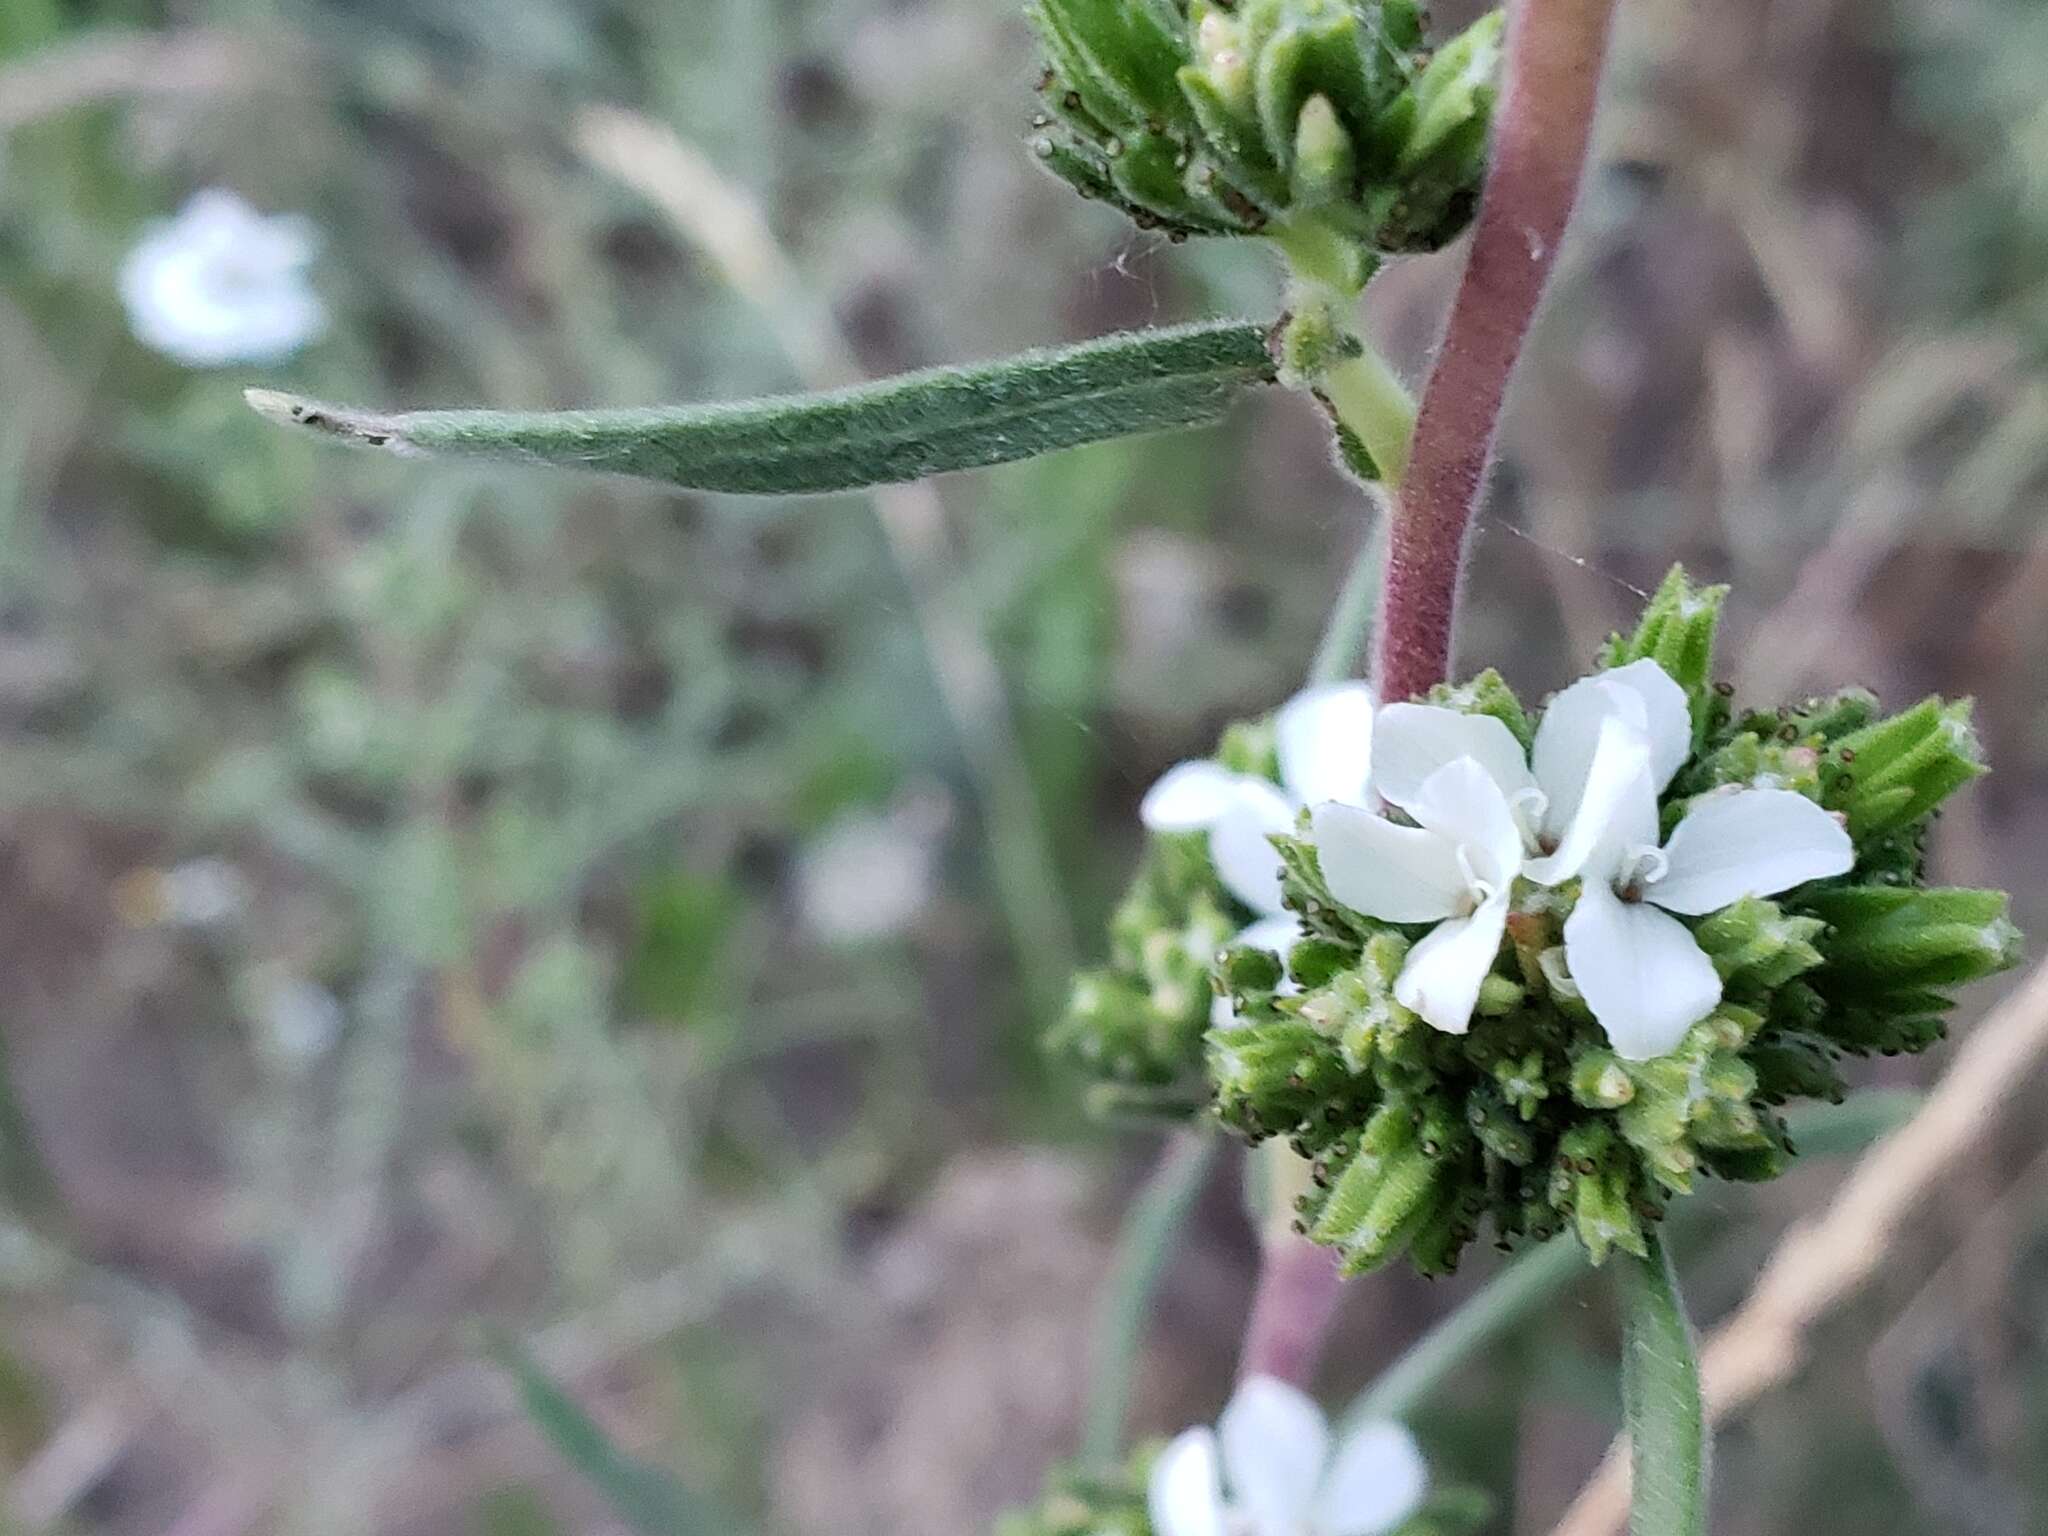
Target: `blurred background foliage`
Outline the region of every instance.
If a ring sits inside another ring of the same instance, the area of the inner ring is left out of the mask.
[[[239,401],[251,381],[356,401],[542,407],[744,395],[1214,313],[1272,314],[1278,285],[1257,251],[1144,238],[1036,173],[1022,144],[1037,62],[1007,0],[6,0],[0,33],[0,1188],[0,1527],[12,1532],[608,1531],[603,1506],[542,1448],[475,1326],[510,1329],[636,1455],[783,1531],[954,1535],[983,1528],[1073,1447],[1094,1287],[1153,1138],[1087,1128],[1035,1040],[1131,867],[1136,797],[1154,773],[1294,687],[1365,520],[1299,400],[1255,401],[1221,433],[1105,447],[892,496],[769,504],[341,455],[265,427]],[[1631,0],[1580,236],[1519,386],[1498,497],[1478,541],[1464,651],[1537,693],[1575,672],[1673,557],[1737,584],[1730,672],[1760,698],[1847,681],[1976,695],[1997,775],[1943,826],[1941,878],[2013,887],[2023,927],[2048,914],[2042,600],[2048,581],[2048,19],[2028,0]],[[2013,1132],[1826,1336],[1814,1367],[1725,1440],[1725,1531],[2023,1533],[2048,1518],[2040,1137]],[[114,274],[145,225],[213,185],[317,223],[330,333],[285,368],[188,372],[128,336]],[[1596,1286],[1460,1380],[1423,1423],[1444,1467],[1502,1494],[1500,1531],[1545,1531],[1612,1429],[1612,1327]],[[1220,1175],[1167,1290],[1136,1397],[1140,1428],[1161,1432],[1214,1410],[1249,1284],[1250,1237]],[[1818,1166],[1765,1196],[1715,1190],[1684,1259],[1707,1316],[1737,1298],[1774,1235],[1835,1177]],[[1361,1288],[1330,1382],[1355,1386],[1469,1286],[1381,1276]],[[1419,375],[1457,254],[1391,270],[1367,303],[1392,352]],[[754,209],[779,249],[722,254]],[[723,191],[673,182],[670,134]]]

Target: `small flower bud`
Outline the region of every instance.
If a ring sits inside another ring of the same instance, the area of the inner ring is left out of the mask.
[[[1583,1053],[1573,1059],[1571,1085],[1573,1101],[1590,1108],[1615,1109],[1628,1104],[1635,1096],[1635,1084],[1621,1062],[1611,1051],[1597,1050]]]
[[[1427,58],[1414,0],[1384,0],[1369,7],[1316,0],[1195,0],[1181,7],[1154,0],[1034,0],[1027,10],[1049,58],[1040,161],[1086,195],[1112,202],[1142,226],[1182,234],[1260,234],[1348,243],[1358,254],[1351,266],[1359,283],[1377,253],[1438,249],[1468,223],[1481,177],[1499,66],[1500,17],[1489,16]]]

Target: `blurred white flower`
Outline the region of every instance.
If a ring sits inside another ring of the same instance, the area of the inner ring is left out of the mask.
[[[930,904],[936,889],[937,832],[944,818],[910,805],[887,814],[857,813],[839,819],[802,853],[796,871],[797,903],[803,922],[827,942],[852,945],[894,938],[907,930]]]
[[[1187,761],[1169,770],[1145,795],[1139,811],[1144,826],[1155,832],[1208,832],[1210,857],[1224,886],[1257,916],[1232,942],[1285,953],[1300,929],[1281,901],[1280,860],[1269,839],[1273,834],[1293,832],[1300,808],[1322,802],[1363,804],[1370,769],[1373,733],[1373,699],[1365,684],[1343,683],[1310,689],[1296,696],[1275,716],[1276,744],[1282,784],[1277,787],[1263,777],[1236,773],[1210,760]]]
[[[202,856],[179,863],[164,874],[162,886],[162,904],[166,920],[190,927],[206,927],[224,923],[241,916],[251,901],[250,881],[230,862],[217,856]]]
[[[306,278],[319,241],[311,223],[298,216],[264,216],[227,190],[213,189],[195,194],[175,218],[152,225],[122,263],[118,285],[132,331],[142,343],[192,367],[281,361],[323,332],[327,311]]]
[[[256,1043],[263,1056],[282,1072],[291,1075],[314,1065],[336,1045],[347,1022],[343,1005],[328,988],[296,975],[272,973],[260,979],[255,1015]]]
[[[1409,1519],[1422,1505],[1428,1486],[1427,1467],[1412,1437],[1397,1423],[1370,1420],[1349,1430],[1334,1448],[1326,1419],[1315,1403],[1299,1390],[1272,1377],[1254,1377],[1241,1384],[1213,1432],[1204,1426],[1183,1432],[1159,1456],[1150,1475],[1149,1504],[1155,1536],[1383,1536]]]

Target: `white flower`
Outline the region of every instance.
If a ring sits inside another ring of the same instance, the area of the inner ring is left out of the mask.
[[[327,312],[305,277],[318,243],[311,224],[296,216],[265,217],[230,192],[214,189],[197,193],[174,219],[153,225],[124,260],[118,287],[135,336],[145,344],[189,366],[207,367],[239,362],[275,362],[289,356],[324,331]]]
[[[1316,1404],[1297,1389],[1272,1377],[1254,1377],[1241,1384],[1213,1432],[1204,1426],[1183,1432],[1161,1453],[1152,1470],[1148,1497],[1155,1536],[1381,1536],[1404,1523],[1422,1504],[1428,1484],[1427,1468],[1413,1438],[1398,1423],[1369,1421],[1351,1429],[1333,1451],[1328,1424]]]
[[[882,814],[855,812],[834,822],[802,853],[796,868],[796,901],[803,921],[830,944],[852,947],[897,938],[909,930],[929,907],[936,893],[938,845],[936,820],[913,804]]]
[[[1660,910],[1703,916],[1748,895],[1765,896],[1850,868],[1854,852],[1842,827],[1822,808],[1789,790],[1737,789],[1701,801],[1660,850],[1656,799],[1691,753],[1692,729],[1686,694],[1655,662],[1644,660],[1582,681],[1560,693],[1546,709],[1528,762],[1513,734],[1496,718],[1406,703],[1380,711],[1372,788],[1419,824],[1409,829],[1353,806],[1319,806],[1314,814],[1315,843],[1332,895],[1357,911],[1392,923],[1440,922],[1412,951],[1396,984],[1396,996],[1438,1029],[1462,1034],[1499,947],[1517,874],[1547,886],[1582,878],[1583,892],[1564,933],[1571,978],[1620,1055],[1643,1060],[1667,1052],[1720,1001],[1720,980],[1687,929]]]
[[[1660,848],[1657,795],[1670,776],[1658,769],[1655,742],[1619,717],[1603,720],[1577,815],[1555,854],[1530,866],[1530,875],[1552,885],[1579,877],[1581,892],[1564,929],[1566,964],[1575,983],[1619,1055],[1641,1061],[1670,1052],[1721,1001],[1721,978],[1688,928],[1669,913],[1704,917],[1747,896],[1768,897],[1811,880],[1846,873],[1854,863],[1854,846],[1840,822],[1814,802],[1789,789],[1733,787],[1698,798]]]
[[[1324,879],[1337,900],[1369,916],[1396,923],[1438,923],[1411,951],[1395,984],[1397,999],[1439,1030],[1459,1035],[1467,1031],[1483,980],[1491,968],[1504,933],[1514,881],[1526,863],[1524,837],[1513,803],[1477,758],[1462,755],[1438,768],[1396,803],[1418,823],[1409,828],[1357,806],[1325,803],[1313,812],[1314,837]]]
[[[1140,806],[1142,824],[1154,832],[1208,832],[1210,857],[1224,886],[1258,917],[1231,942],[1283,954],[1299,933],[1298,921],[1282,905],[1279,858],[1269,839],[1273,834],[1293,832],[1299,809],[1318,802],[1363,803],[1371,765],[1374,708],[1370,690],[1357,682],[1308,689],[1283,706],[1274,719],[1282,787],[1256,775],[1238,774],[1208,760],[1179,763],[1151,787]]]

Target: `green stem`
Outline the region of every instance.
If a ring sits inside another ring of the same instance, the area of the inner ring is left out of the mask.
[[[1091,1468],[1110,1469],[1120,1460],[1132,1377],[1152,1299],[1178,1234],[1206,1182],[1220,1139],[1202,1128],[1178,1132],[1126,1216],[1097,1317],[1092,1375],[1083,1432],[1082,1458]]]
[[[1361,539],[1354,560],[1326,621],[1307,680],[1312,687],[1333,683],[1355,676],[1358,660],[1372,628],[1381,587],[1387,541],[1386,518],[1380,515]]]
[[[1343,235],[1319,219],[1311,218],[1270,226],[1265,234],[1284,255],[1295,277],[1306,283],[1327,291],[1334,297],[1348,302],[1362,292],[1372,270],[1357,241]]]
[[[1646,1258],[1625,1262],[1620,1278],[1626,1313],[1623,1371],[1623,1400],[1632,1458],[1631,1536],[1705,1536],[1707,1529],[1709,1442],[1693,1336],[1667,1249],[1654,1234]]]
[[[1338,421],[1356,435],[1373,460],[1389,492],[1398,492],[1408,467],[1417,414],[1414,397],[1372,343],[1362,336],[1355,336],[1363,350],[1328,367],[1319,386]]]

